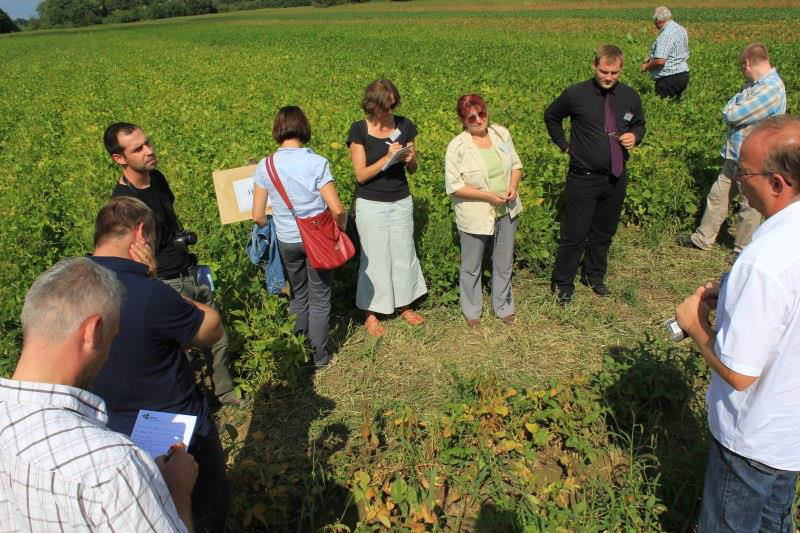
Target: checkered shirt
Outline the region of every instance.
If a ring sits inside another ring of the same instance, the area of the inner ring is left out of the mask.
[[[650,69],[650,75],[653,80],[672,75],[689,71],[688,62],[689,54],[688,35],[686,29],[674,21],[670,20],[664,25],[655,41],[651,47],[650,54],[650,58],[657,59],[665,59],[666,63],[660,68],[654,68]]]
[[[720,154],[725,158],[738,161],[740,147],[745,138],[755,124],[760,121],[771,116],[782,115],[786,113],[786,100],[785,85],[774,67],[770,72],[757,80],[746,84],[741,91],[731,98],[722,111],[723,121],[728,127],[728,134]]]
[[[0,530],[7,532],[107,531],[112,532],[185,532],[186,528],[179,517],[159,469],[150,457],[126,437],[105,427],[107,420],[104,401],[89,392],[69,386],[0,379]]]

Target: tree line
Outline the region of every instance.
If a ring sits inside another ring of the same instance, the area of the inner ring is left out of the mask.
[[[0,33],[51,28],[78,27],[109,23],[123,23],[155,19],[272,7],[287,7],[310,6],[326,7],[340,4],[365,2],[370,0],[44,0],[37,6],[38,18],[11,20],[7,14],[0,9]]]

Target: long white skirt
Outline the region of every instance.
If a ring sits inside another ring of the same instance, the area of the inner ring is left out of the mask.
[[[383,314],[391,314],[398,308],[408,305],[426,293],[427,289],[420,264],[416,255],[414,243],[413,202],[410,196],[395,202],[383,202],[366,200],[359,197],[356,201],[356,222],[361,244],[360,262],[356,298],[357,308]]]

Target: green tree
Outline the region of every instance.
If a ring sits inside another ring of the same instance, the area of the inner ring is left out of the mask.
[[[45,0],[37,6],[44,27],[61,27],[84,26],[101,23],[103,17],[106,13],[103,5],[100,0]]]
[[[14,23],[6,12],[0,9],[0,33],[4,33],[19,32],[20,28]]]

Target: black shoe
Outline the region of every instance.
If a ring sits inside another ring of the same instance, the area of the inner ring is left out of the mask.
[[[573,291],[560,289],[555,283],[551,283],[551,291],[556,297],[557,301],[557,305],[563,308],[570,304],[572,300]]]
[[[697,246],[691,238],[691,235],[687,234],[679,234],[676,239],[677,244],[682,247],[691,248],[702,250],[701,248]]]
[[[232,390],[218,397],[217,398],[221,405],[226,406],[240,408],[243,406],[243,402],[241,398],[239,398],[235,390]]]
[[[315,361],[313,363],[313,367],[315,371],[321,371],[331,367],[335,362],[335,358],[328,355],[324,359]]]
[[[580,279],[580,283],[592,289],[593,292],[599,296],[603,297],[609,295],[610,291],[603,281],[591,281],[587,278],[581,277]]]

